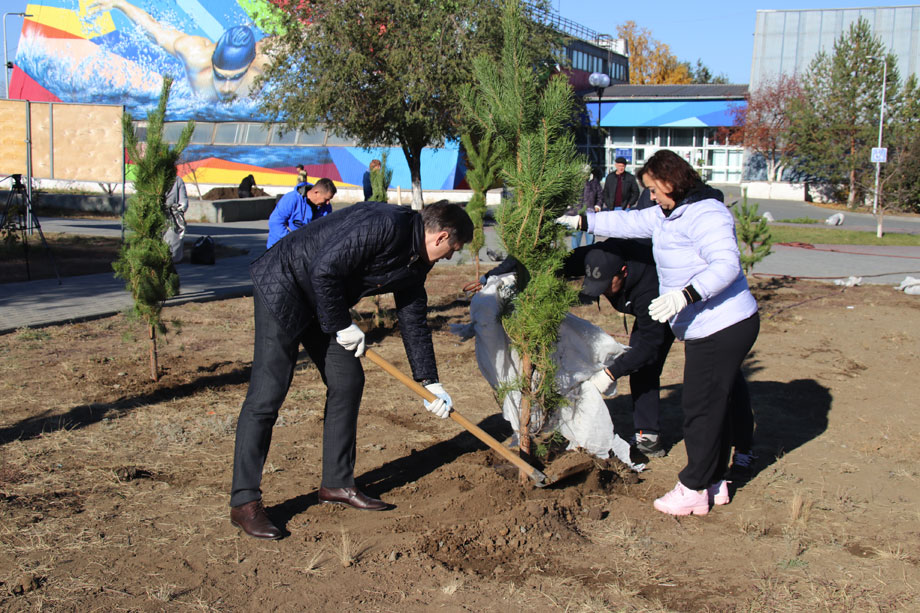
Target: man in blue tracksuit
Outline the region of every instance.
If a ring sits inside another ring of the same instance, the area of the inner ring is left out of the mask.
[[[337,190],[333,182],[327,178],[321,178],[314,185],[306,182],[299,183],[294,190],[284,195],[278,202],[269,219],[269,235],[266,248],[270,249],[273,245],[286,235],[314,220],[329,214],[332,210],[330,202]]]

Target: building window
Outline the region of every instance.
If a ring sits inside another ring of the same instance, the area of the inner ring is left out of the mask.
[[[682,129],[672,128],[670,131],[670,146],[677,147],[693,147],[693,129]]]
[[[259,144],[263,145],[268,143],[269,137],[269,128],[262,124],[242,124],[240,132],[240,142],[243,144]]]
[[[645,145],[657,145],[658,128],[637,128],[635,132],[635,139],[636,144]]]
[[[303,145],[323,145],[325,142],[325,130],[320,127],[316,127],[309,131],[298,133],[298,144]]]
[[[235,144],[237,141],[237,135],[239,124],[235,123],[221,123],[216,126],[214,137],[214,144]]]
[[[270,144],[275,145],[296,145],[298,133],[294,130],[290,130],[282,133],[282,127],[277,125],[274,126],[270,140]]]

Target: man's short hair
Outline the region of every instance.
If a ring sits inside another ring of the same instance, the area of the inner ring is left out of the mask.
[[[620,156],[615,158],[615,164],[622,164],[626,165],[628,163],[625,157]]]
[[[325,178],[320,178],[314,185],[314,189],[325,192],[331,195],[336,195],[337,189],[332,180]]]
[[[448,231],[450,244],[454,246],[468,243],[473,239],[474,224],[466,212],[460,205],[443,200],[424,207],[421,213],[425,230],[431,232]]]

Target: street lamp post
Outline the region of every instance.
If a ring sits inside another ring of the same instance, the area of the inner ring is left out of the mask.
[[[7,16],[11,15],[25,17],[31,17],[33,15],[22,12],[9,12],[3,14],[3,37],[4,65],[4,70],[6,90],[6,98],[9,99],[9,71],[12,67],[11,63],[8,60],[7,53],[6,30],[6,20]]]
[[[883,61],[883,76],[879,114],[878,141],[877,148],[882,149],[883,123],[886,95],[887,69],[887,56],[869,56],[869,60]],[[875,186],[875,190],[873,204],[873,214],[877,216],[880,175],[880,169],[881,161],[876,159]]]
[[[590,85],[595,88],[597,98],[598,110],[597,119],[598,137],[599,143],[601,138],[600,124],[601,118],[601,100],[604,89],[610,85],[611,81],[610,76],[604,73],[596,72],[590,75],[588,80]],[[606,167],[606,155],[604,155],[604,163]]]

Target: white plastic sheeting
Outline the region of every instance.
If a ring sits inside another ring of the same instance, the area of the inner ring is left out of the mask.
[[[637,471],[644,469],[644,464],[633,464],[629,456],[630,444],[615,433],[610,415],[600,391],[589,379],[612,363],[615,358],[628,349],[595,325],[568,313],[561,324],[554,358],[557,363],[556,386],[570,403],[559,408],[546,424],[546,428],[557,430],[569,441],[569,449],[580,448],[600,458],[608,458],[611,452],[619,459]],[[486,285],[473,297],[470,307],[471,324],[452,324],[452,332],[465,339],[475,337],[477,362],[482,373],[492,387],[496,389],[520,377],[520,358],[510,344],[501,322],[501,311],[514,294],[515,274],[490,277]],[[520,392],[513,391],[505,395],[502,411],[516,433],[519,425]],[[532,408],[531,429],[543,421],[539,406]],[[615,393],[614,385],[604,391],[611,395]]]
[[[919,279],[907,275],[900,285],[895,287],[896,290],[902,291],[906,294],[915,295],[920,295],[920,279]]]

